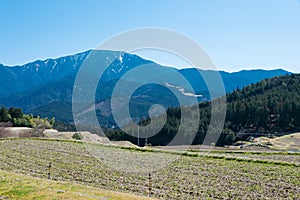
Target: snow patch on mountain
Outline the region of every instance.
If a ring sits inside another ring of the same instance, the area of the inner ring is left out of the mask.
[[[52,66],[52,70],[56,67],[57,63],[56,59],[55,61],[54,59],[54,65]]]
[[[119,60],[122,64],[123,60],[123,54],[121,53],[119,57]]]
[[[194,94],[190,92],[186,92],[184,88],[179,86],[174,85],[167,83],[164,84],[168,87],[175,88],[183,94],[183,95],[188,96],[199,98],[197,97],[203,97],[203,95],[200,95]]]

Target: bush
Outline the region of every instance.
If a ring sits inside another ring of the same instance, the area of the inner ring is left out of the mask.
[[[72,138],[76,140],[82,140],[83,139],[83,135],[80,133],[77,132],[73,134]]]
[[[233,144],[235,141],[236,137],[234,132],[230,131],[226,137],[225,140],[226,144]]]

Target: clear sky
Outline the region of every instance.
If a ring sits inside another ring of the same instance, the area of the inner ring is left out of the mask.
[[[22,64],[39,59],[54,58],[84,51],[93,48],[106,39],[120,32],[135,28],[150,27],[158,27],[171,29],[184,34],[192,38],[202,46],[212,59],[219,69],[230,71],[259,68],[267,69],[282,68],[294,72],[300,73],[300,1],[296,0],[0,0],[0,63],[7,65],[13,65]],[[160,63],[184,68],[187,64],[179,59],[172,56],[155,52],[140,52],[142,56],[156,61]]]

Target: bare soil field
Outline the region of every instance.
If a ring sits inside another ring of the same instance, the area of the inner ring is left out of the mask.
[[[75,140],[71,137],[73,136],[75,132],[60,132],[54,129],[47,129],[41,132],[37,132],[37,131],[31,128],[25,127],[1,127],[0,125],[0,138],[25,138],[36,137],[49,139],[58,140],[68,140],[73,141]],[[83,136],[82,141],[85,142],[95,143],[99,144],[117,146],[131,147],[135,147],[137,146],[127,141],[111,141],[107,138],[105,137],[101,137],[95,134],[93,134],[89,132],[81,132],[79,133]]]
[[[152,190],[151,196],[156,198],[165,199],[300,199],[300,179],[299,166],[295,164],[299,163],[299,154],[283,154],[273,153],[265,154],[249,153],[250,157],[254,156],[254,159],[232,159],[227,156],[203,156],[198,152],[192,152],[183,155],[175,161],[156,171],[151,172],[152,178]],[[72,183],[77,183],[115,191],[147,196],[149,184],[148,173],[142,173],[138,171],[130,173],[118,170],[111,166],[125,164],[132,161],[131,155],[133,155],[138,166],[140,162],[139,158],[156,156],[158,159],[151,165],[159,165],[163,159],[168,159],[176,156],[174,152],[160,151],[153,151],[150,149],[116,147],[94,144],[94,148],[102,155],[101,159],[95,158],[82,142],[62,141],[34,139],[2,139],[0,142],[0,169],[42,178],[47,178],[49,161],[52,163],[51,174],[51,180],[66,181]],[[267,159],[269,162],[264,162],[260,159]],[[151,163],[143,163],[146,165]]]

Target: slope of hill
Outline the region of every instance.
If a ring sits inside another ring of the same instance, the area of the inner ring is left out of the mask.
[[[291,134],[284,136],[279,137],[272,139],[269,140],[269,141],[272,146],[272,148],[276,149],[283,150],[295,151],[300,152],[300,133],[293,133],[295,134]]]
[[[300,131],[300,74],[293,74],[264,80],[256,84],[252,84],[241,89],[237,89],[233,92],[227,95],[227,113],[223,131],[217,145],[221,146],[231,144],[238,140],[246,140],[252,137],[265,136],[279,136]],[[165,145],[176,135],[180,122],[180,116],[181,109],[186,109],[190,114],[194,107],[187,107],[183,108],[169,108],[167,114],[168,114],[167,121],[163,129],[155,136],[148,138],[148,142],[154,145]],[[200,113],[199,129],[193,144],[200,144],[203,142],[210,120],[211,105],[210,102],[199,103]],[[108,134],[111,139],[126,139],[136,143],[136,139],[128,136],[121,131],[113,131]],[[190,133],[187,131],[184,138],[189,139]],[[140,124],[147,124],[149,120],[145,120]]]
[[[237,89],[232,93],[227,95],[228,104],[227,109],[226,124],[225,128],[229,129],[236,133],[236,138],[245,140],[248,136],[271,135],[281,135],[299,131],[300,127],[300,75],[293,74],[280,77],[276,77],[271,79],[266,79],[258,83],[247,86],[241,89]],[[224,139],[225,135],[220,139]]]
[[[174,89],[169,85],[173,85],[183,88],[177,91],[180,95],[186,98],[191,98],[181,91],[188,90],[178,78],[174,74],[178,73],[183,75],[191,84],[200,102],[209,100],[210,96],[203,78],[193,69],[186,69],[178,70],[174,68],[162,66],[133,54],[114,51],[98,51],[94,50],[55,59],[40,60],[20,66],[11,67],[0,65],[0,78],[3,84],[0,84],[0,104],[9,107],[21,107],[26,113],[30,113],[47,117],[56,117],[56,119],[67,122],[73,122],[71,106],[73,86],[76,75],[83,61],[92,53],[103,57],[116,58],[105,71],[100,81],[100,86],[96,93],[96,101],[100,105],[98,116],[103,126],[111,127],[114,123],[111,115],[110,110],[106,110],[110,102],[111,95],[115,85],[123,75],[140,65],[150,64],[154,67],[145,70],[141,73],[133,74],[123,81],[122,85],[130,88],[142,83],[148,83],[155,80],[164,85],[168,89]],[[133,115],[139,118],[148,116],[147,108],[153,103],[162,104],[165,108],[172,107],[176,107],[178,103],[173,95],[168,95],[165,90],[154,85],[146,85],[137,92],[134,97],[132,102],[133,106],[142,105]],[[260,81],[265,78],[288,74],[289,72],[282,70],[273,70],[269,71],[259,70],[252,70],[233,73],[221,72],[221,75],[224,81],[226,91],[230,92],[238,87],[240,88],[246,85]],[[212,71],[197,70],[203,75],[208,78],[219,72]],[[86,77],[86,84],[89,84],[89,77]],[[105,110],[106,115],[102,115],[102,110]],[[126,94],[126,87],[124,91]],[[148,97],[151,97],[150,101]]]
[[[277,76],[283,76],[281,75],[291,74],[291,73],[284,70],[279,69],[277,70],[245,70],[237,72],[230,73],[222,71],[220,71],[220,74],[223,80],[226,92],[229,93],[233,91],[238,88],[242,88],[242,87],[264,80],[262,79],[271,78]],[[205,77],[214,77],[215,71],[207,70],[197,70],[201,73],[197,73],[196,74],[195,69],[187,68],[189,69],[181,69],[180,72],[190,81],[193,86],[198,86],[194,88],[197,93],[200,93],[204,91],[208,91],[206,85],[202,82],[204,82],[203,78],[198,74],[200,74]]]
[[[228,110],[227,119],[237,126],[230,126],[235,131],[239,131],[245,129],[266,132],[286,132],[297,131],[300,127],[300,75],[293,74],[270,79],[266,79],[258,83],[247,86],[240,90],[237,90],[232,93],[227,95],[228,103]]]
[[[8,83],[10,84],[5,84],[5,88],[2,84],[1,91],[2,95],[0,97],[3,97],[20,92],[39,86],[40,84],[44,84],[50,81],[54,81],[59,80],[63,78],[68,75],[76,73],[78,69],[82,62],[89,53],[91,51],[88,51],[74,55],[63,57],[55,59],[48,59],[43,61],[39,60],[31,63],[28,63],[22,66],[6,66],[0,65],[0,76],[3,83]]]

